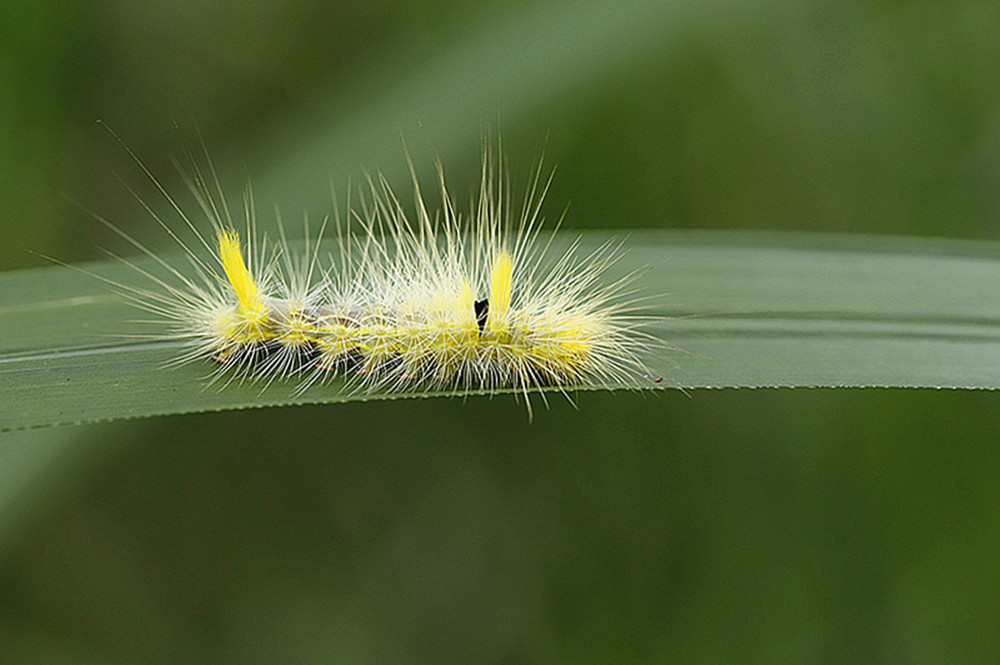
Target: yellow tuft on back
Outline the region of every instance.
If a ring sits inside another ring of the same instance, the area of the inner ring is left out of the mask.
[[[260,343],[274,337],[273,314],[265,298],[259,290],[245,262],[241,252],[239,235],[234,229],[220,229],[217,235],[220,259],[227,279],[237,299],[237,304],[232,317],[227,317],[222,345],[228,347]]]
[[[497,330],[502,327],[509,312],[512,292],[513,262],[509,254],[505,251],[501,251],[496,258],[491,270],[487,320],[486,327],[492,330]]]
[[[255,284],[252,276],[245,264],[241,251],[239,235],[234,229],[220,229],[218,233],[219,257],[228,280],[237,298],[239,311],[245,315],[252,315],[258,312],[264,306],[263,299]]]

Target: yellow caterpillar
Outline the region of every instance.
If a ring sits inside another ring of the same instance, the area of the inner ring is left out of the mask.
[[[157,218],[188,255],[196,275],[167,265],[172,279],[156,279],[157,289],[126,288],[131,299],[166,322],[165,338],[186,340],[188,348],[177,361],[216,360],[223,382],[297,380],[303,389],[336,376],[345,376],[355,389],[404,390],[433,384],[488,391],[510,388],[524,394],[546,387],[619,384],[644,372],[639,356],[649,342],[623,300],[630,277],[602,285],[605,273],[621,253],[620,245],[608,242],[588,256],[578,257],[574,243],[560,256],[548,256],[549,242],[539,242],[540,205],[549,184],[537,170],[519,212],[512,214],[510,200],[489,156],[485,154],[479,195],[468,218],[460,216],[438,168],[442,207],[435,215],[429,211],[416,184],[416,212],[411,221],[384,180],[369,180],[370,202],[355,218],[353,234],[337,225],[337,251],[321,254],[323,229],[299,251],[289,245],[282,228],[278,244],[257,237],[251,196],[246,207],[245,240],[234,225],[224,199],[217,202],[199,174],[190,185],[212,229],[202,231],[160,187],[197,241],[188,244]]]

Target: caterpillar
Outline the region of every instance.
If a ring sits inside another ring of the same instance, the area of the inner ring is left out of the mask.
[[[643,323],[629,300],[634,273],[605,284],[608,269],[623,255],[622,242],[609,241],[582,257],[577,242],[553,254],[554,230],[544,235],[541,207],[554,173],[544,176],[540,159],[517,207],[501,159],[484,144],[480,184],[468,213],[460,213],[437,161],[438,210],[433,210],[425,201],[408,153],[415,205],[408,214],[383,176],[367,176],[360,207],[341,217],[338,206],[313,237],[306,217],[301,244],[290,243],[279,215],[277,240],[258,233],[252,187],[245,190],[242,220],[236,223],[206,150],[207,170],[193,160],[186,182],[208,226],[185,211],[128,147],[124,146],[183,222],[187,241],[147,204],[146,209],[185,253],[184,265],[172,265],[103,218],[97,218],[150,257],[165,271],[162,277],[136,267],[154,285],[145,287],[114,284],[135,306],[154,314],[155,338],[183,342],[174,363],[214,361],[211,383],[260,382],[263,390],[274,381],[299,381],[299,391],[343,376],[348,390],[394,392],[436,387],[467,391],[530,393],[587,386],[623,385],[646,372],[640,356],[656,340],[640,331]]]

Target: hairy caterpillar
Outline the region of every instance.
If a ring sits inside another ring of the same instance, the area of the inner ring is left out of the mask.
[[[148,288],[114,284],[135,305],[156,315],[154,338],[183,341],[185,349],[174,362],[215,361],[215,382],[260,381],[264,389],[273,381],[297,380],[301,389],[342,376],[351,390],[405,391],[430,386],[490,392],[508,390],[528,396],[533,391],[595,385],[620,385],[646,373],[639,355],[654,341],[639,330],[642,324],[626,300],[633,275],[602,284],[608,269],[622,255],[621,244],[609,241],[587,256],[578,256],[576,242],[558,255],[550,255],[554,233],[541,236],[540,206],[553,176],[543,178],[540,161],[519,206],[515,207],[498,158],[485,148],[479,191],[467,216],[459,213],[438,163],[439,210],[432,213],[413,174],[415,213],[408,215],[383,177],[369,177],[360,210],[348,210],[347,223],[334,214],[335,237],[324,242],[327,221],[312,238],[306,222],[302,247],[289,243],[282,224],[275,242],[258,233],[252,190],[247,187],[240,224],[236,224],[206,152],[207,172],[195,160],[187,183],[209,225],[201,229],[134,154],[125,146],[183,222],[189,240],[145,206],[188,257],[186,267],[172,266],[106,220],[97,218],[149,256],[165,271],[162,277],[138,268],[154,285]]]

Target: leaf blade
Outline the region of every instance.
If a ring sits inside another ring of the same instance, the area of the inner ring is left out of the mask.
[[[635,231],[627,241],[628,252],[614,269],[623,273],[639,269],[641,296],[654,296],[647,313],[654,317],[647,331],[665,343],[646,358],[652,374],[612,388],[799,387],[899,387],[1000,388],[1000,289],[1000,248],[994,243],[929,239],[828,236],[766,233]],[[136,322],[136,312],[99,282],[62,267],[0,275],[0,290],[8,295],[0,309],[0,426],[4,430],[69,423],[243,408],[468,393],[449,389],[394,393],[357,394],[338,381],[297,394],[295,382],[275,382],[262,392],[260,384],[206,386],[211,363],[163,368],[179,351],[179,344],[113,337],[151,331]],[[127,266],[106,261],[83,269],[112,281],[134,284],[138,276]],[[582,253],[607,240],[608,233],[592,232],[582,235]],[[565,232],[558,237],[559,244],[573,240]]]

